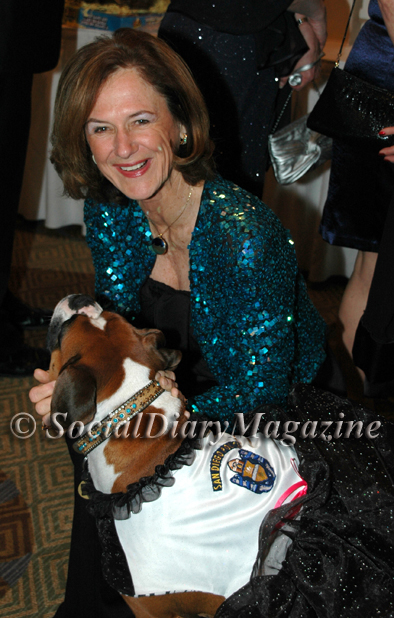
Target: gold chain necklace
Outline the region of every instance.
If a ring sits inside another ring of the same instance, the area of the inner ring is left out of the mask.
[[[187,199],[183,207],[178,215],[175,219],[163,232],[158,234],[158,236],[152,239],[151,244],[152,249],[155,254],[160,255],[166,254],[168,251],[168,245],[167,241],[162,236],[170,229],[172,225],[176,223],[184,212],[189,203],[194,187],[192,187],[190,191]],[[145,214],[147,218],[153,226],[158,231],[157,227],[149,217],[148,213]]]

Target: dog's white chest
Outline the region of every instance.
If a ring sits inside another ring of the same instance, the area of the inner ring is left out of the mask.
[[[130,393],[134,393],[149,383],[149,369],[127,357],[123,364],[125,375],[122,385],[111,397],[98,404],[95,418],[92,425],[106,418],[109,410],[114,410],[128,399]],[[106,451],[109,447],[109,442],[104,442],[88,454],[88,463],[89,471],[96,489],[107,494],[111,493],[114,483],[121,473],[115,471],[115,467],[107,462]],[[157,408],[165,417],[168,427],[171,427],[173,422],[178,418],[181,405],[179,400],[173,397],[167,392],[163,392],[158,398],[149,405],[153,411]],[[109,427],[112,423],[108,419]],[[122,430],[118,435],[122,436]]]
[[[204,439],[204,448],[198,452],[192,467],[185,466],[174,473],[175,483],[173,487],[163,489],[161,497],[153,502],[143,504],[141,512],[124,521],[116,521],[116,529],[127,559],[137,595],[161,594],[197,590],[228,596],[248,582],[257,555],[259,527],[267,512],[305,492],[306,485],[297,472],[297,457],[293,448],[262,438],[258,447],[254,448],[248,439],[224,434],[218,444],[211,447],[208,443],[212,436]]]

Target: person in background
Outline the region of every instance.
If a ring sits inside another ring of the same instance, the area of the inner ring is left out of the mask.
[[[9,291],[9,284],[13,245],[30,126],[32,74],[52,70],[58,62],[61,39],[61,22],[65,0],[42,0],[34,4],[27,0],[2,0],[0,4],[0,129],[1,141],[0,164],[0,180],[2,187],[2,198],[0,236],[0,376],[18,376],[32,375],[35,368],[47,365],[48,360],[47,351],[26,345],[23,339],[23,329],[42,327],[48,324],[49,313],[28,307]]]
[[[321,54],[326,40],[326,14],[323,0],[277,0],[273,2],[266,0],[192,0],[172,0],[160,25],[158,36],[164,39],[186,61],[203,95],[209,111],[211,124],[211,136],[215,144],[215,157],[218,171],[221,175],[261,198],[268,157],[268,136],[272,129],[276,109],[281,112],[291,88],[286,88],[278,99],[278,90],[286,85],[289,73],[317,61]],[[314,78],[318,67],[300,73],[300,82],[294,88],[301,89]],[[285,110],[290,114],[291,105],[287,105]],[[290,121],[285,113],[282,120]]]
[[[365,310],[358,325],[352,350],[354,362],[365,374],[364,385],[364,395],[372,397],[389,397],[394,395],[394,280],[393,276],[394,250],[393,242],[394,232],[394,194],[390,201],[379,248],[377,260]],[[380,5],[381,12],[390,39],[394,44],[394,2],[381,0]],[[394,147],[387,147],[382,149],[379,153],[385,162],[394,165]],[[381,128],[381,136],[394,135],[394,126]]]
[[[342,341],[351,358],[356,329],[366,306],[389,206],[394,190],[394,180],[393,149],[384,148],[385,130],[388,134],[391,130],[381,126],[382,148],[379,154],[373,151],[354,147],[339,140],[334,140],[329,188],[320,226],[320,232],[324,240],[332,244],[357,249],[358,253],[353,272],[346,287],[339,310],[339,321],[343,330]],[[368,82],[394,93],[394,4],[392,0],[370,0],[368,11],[370,19],[363,26],[355,41],[345,66],[347,71]]]
[[[389,207],[379,248],[377,260],[366,307],[356,331],[352,352],[354,364],[365,373],[363,388],[365,396],[382,399],[394,396],[394,273],[393,269],[394,259],[394,195]],[[388,148],[385,156],[389,160],[394,160],[394,148]],[[386,134],[394,134],[394,127],[385,128]]]

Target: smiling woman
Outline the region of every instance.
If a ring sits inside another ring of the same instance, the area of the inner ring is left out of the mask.
[[[65,192],[76,200],[88,196],[99,200],[106,199],[124,201],[124,195],[94,165],[85,135],[87,121],[91,119],[98,120],[97,132],[107,132],[113,118],[96,118],[92,112],[106,100],[101,95],[103,90],[108,94],[111,89],[108,84],[126,74],[130,77],[129,88],[138,87],[131,100],[127,102],[128,114],[147,112],[136,119],[136,125],[143,125],[152,121],[156,106],[179,131],[184,128],[182,139],[173,143],[173,168],[181,172],[186,182],[193,185],[207,178],[213,178],[213,145],[209,137],[209,120],[204,101],[185,63],[162,41],[145,33],[127,29],[119,29],[112,37],[101,37],[78,51],[68,64],[62,74],[56,97],[51,159],[64,184]],[[155,148],[159,152],[163,145],[158,143]],[[88,141],[92,130],[88,127]],[[128,99],[127,93],[123,93],[123,98]]]
[[[166,184],[173,170],[174,150],[181,142],[181,136],[187,129],[174,120],[168,109],[165,98],[140,76],[137,69],[121,69],[111,75],[102,87],[86,124],[86,137],[98,168],[103,175],[128,198],[144,201],[159,193],[162,201],[162,194],[168,191]],[[181,173],[174,169],[173,176],[180,182]],[[173,205],[175,212],[178,208],[177,204]],[[142,206],[144,212],[149,209]]]

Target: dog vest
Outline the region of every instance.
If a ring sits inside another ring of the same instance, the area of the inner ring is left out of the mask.
[[[257,556],[259,528],[267,512],[306,493],[306,484],[298,473],[298,459],[294,448],[261,436],[254,439],[223,434],[219,442],[211,446],[213,433],[204,437],[202,449],[197,451],[194,463],[172,472],[176,483],[171,487],[164,487],[160,499],[143,504],[140,512],[123,521],[115,520],[116,530],[132,576],[136,596],[200,590],[228,597],[248,582]],[[282,535],[282,541],[275,540],[271,545],[264,574],[275,574],[279,570],[290,541],[286,535]]]

